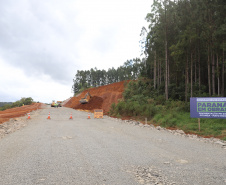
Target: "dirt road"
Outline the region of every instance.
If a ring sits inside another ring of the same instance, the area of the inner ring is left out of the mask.
[[[216,145],[174,135],[168,132],[160,131],[146,127],[142,127],[112,120],[106,117],[103,119],[94,119],[91,114],[91,119],[87,119],[87,113],[67,108],[49,108],[39,110],[39,114],[29,120],[27,126],[17,131],[6,136],[0,140],[0,184],[9,185],[44,184],[59,185],[66,184],[71,185],[110,184],[131,185],[138,184],[226,184],[226,150]],[[72,111],[73,120],[68,120]],[[46,119],[50,111],[51,120]]]

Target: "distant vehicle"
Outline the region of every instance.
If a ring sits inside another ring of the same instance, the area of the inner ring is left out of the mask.
[[[61,101],[57,101],[58,107],[62,107],[62,103],[64,102]]]
[[[52,102],[51,107],[55,107],[55,100],[52,100]]]
[[[90,98],[92,98],[92,97],[88,91],[85,96],[85,97],[78,101],[82,104],[85,104],[89,102]]]

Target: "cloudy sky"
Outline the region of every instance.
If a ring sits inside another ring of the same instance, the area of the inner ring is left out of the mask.
[[[151,8],[152,0],[57,0],[0,0],[0,102],[16,101],[23,97],[31,97],[36,101],[40,101],[45,103],[54,100],[64,100],[74,95],[71,91],[73,80],[77,70],[88,70],[95,67],[99,69],[107,69],[113,67],[117,68],[121,65],[128,59],[140,57],[141,51],[139,44],[141,27],[146,25],[145,17]]]

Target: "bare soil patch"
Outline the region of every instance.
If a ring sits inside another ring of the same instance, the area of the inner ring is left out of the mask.
[[[15,118],[23,116],[32,111],[35,110],[42,108],[43,104],[41,103],[34,103],[31,105],[27,105],[20,107],[13,108],[2,111],[0,111],[0,124],[1,124],[7,121],[11,118]]]
[[[122,94],[124,90],[124,87],[125,81],[121,81],[123,82],[119,82],[107,85],[94,88],[91,88],[84,91],[75,97],[73,97],[63,106],[76,109],[88,110],[92,112],[93,112],[94,109],[103,109],[105,115],[108,111],[109,111],[112,103],[118,103],[119,99],[123,98],[122,97]],[[84,98],[84,97],[87,92],[89,92],[90,93],[92,97],[89,102],[90,103],[84,104],[82,104],[78,101],[82,98]]]

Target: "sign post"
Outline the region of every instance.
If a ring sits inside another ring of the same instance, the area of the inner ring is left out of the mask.
[[[200,133],[200,118],[198,118],[199,131]]]
[[[211,118],[226,119],[226,98],[224,97],[219,97],[215,98],[209,97],[204,97],[200,98],[190,98],[190,117],[193,118],[198,118],[198,123],[199,131],[200,133],[200,118]]]

